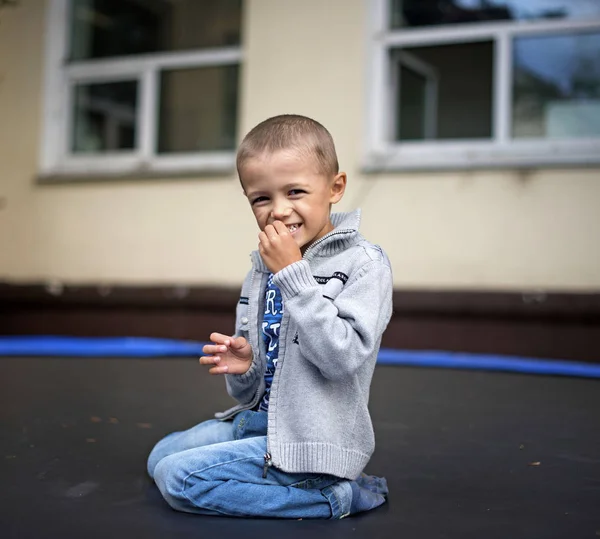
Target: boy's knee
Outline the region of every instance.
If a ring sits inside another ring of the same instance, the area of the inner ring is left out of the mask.
[[[160,460],[157,455],[156,456],[154,452],[151,452],[148,458],[147,463],[147,472],[151,479],[154,479],[155,475],[155,469]]]
[[[181,460],[177,455],[173,455],[162,458],[154,468],[154,480],[165,501],[169,504],[172,509],[185,512],[198,512],[204,509],[203,504],[204,493],[210,488],[204,481],[200,480],[195,481],[195,487],[192,495],[186,491],[188,487],[187,482],[190,476],[189,472],[182,464]]]
[[[155,471],[156,467],[161,460],[165,457],[160,450],[160,446],[161,442],[158,442],[151,451],[148,457],[147,464],[147,471],[150,477],[153,479],[155,478]]]
[[[173,508],[178,509],[178,503],[183,497],[183,486],[184,481],[181,475],[181,470],[178,469],[176,460],[168,456],[161,459],[154,467],[153,477],[156,484],[165,499]]]
[[[168,443],[173,437],[179,433],[175,432],[168,435],[163,438],[157,442],[151,451],[148,457],[147,464],[147,471],[150,477],[154,480],[155,473],[155,469],[158,463],[164,458],[170,454],[168,450]]]

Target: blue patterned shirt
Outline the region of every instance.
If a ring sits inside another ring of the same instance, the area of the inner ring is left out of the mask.
[[[265,381],[265,393],[258,409],[264,411],[268,411],[270,390],[277,364],[279,347],[279,339],[281,323],[283,312],[283,302],[280,290],[273,282],[273,274],[269,274],[265,295],[264,310],[264,315],[262,325],[262,333],[265,344],[267,365],[264,375]]]

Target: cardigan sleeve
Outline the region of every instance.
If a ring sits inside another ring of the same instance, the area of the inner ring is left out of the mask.
[[[383,252],[377,251],[380,256],[369,259],[349,276],[346,284],[333,301],[323,296],[320,286],[315,279],[306,260],[299,261],[286,267],[275,275],[274,280],[281,290],[286,308],[291,320],[295,323],[303,351],[302,356],[315,365],[324,377],[331,380],[351,376],[365,361],[376,353],[383,333],[391,317],[393,284],[390,264]]]

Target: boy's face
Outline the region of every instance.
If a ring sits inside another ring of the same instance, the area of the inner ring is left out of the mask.
[[[284,150],[271,154],[264,154],[247,160],[240,171],[240,178],[258,225],[261,230],[278,220],[285,224],[303,254],[310,245],[333,229],[330,219],[330,205],[339,201],[343,195],[346,183],[346,176],[344,172],[330,177],[318,171],[317,164],[312,159],[301,156],[297,152]]]

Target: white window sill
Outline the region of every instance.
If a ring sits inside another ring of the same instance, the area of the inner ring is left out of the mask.
[[[509,144],[476,141],[455,143],[451,142],[424,143],[415,142],[392,145],[368,152],[363,161],[362,169],[365,173],[440,170],[456,170],[514,168],[575,167],[583,167],[600,166],[600,140],[576,141],[532,141]]]
[[[196,177],[214,175],[229,175],[235,173],[235,152],[215,152],[209,154],[195,155],[185,154],[164,156],[146,160],[136,156],[117,154],[106,154],[101,157],[94,156],[88,157],[81,156],[69,158],[56,165],[42,167],[37,179],[39,183],[80,182],[104,180],[116,180],[138,178]]]

